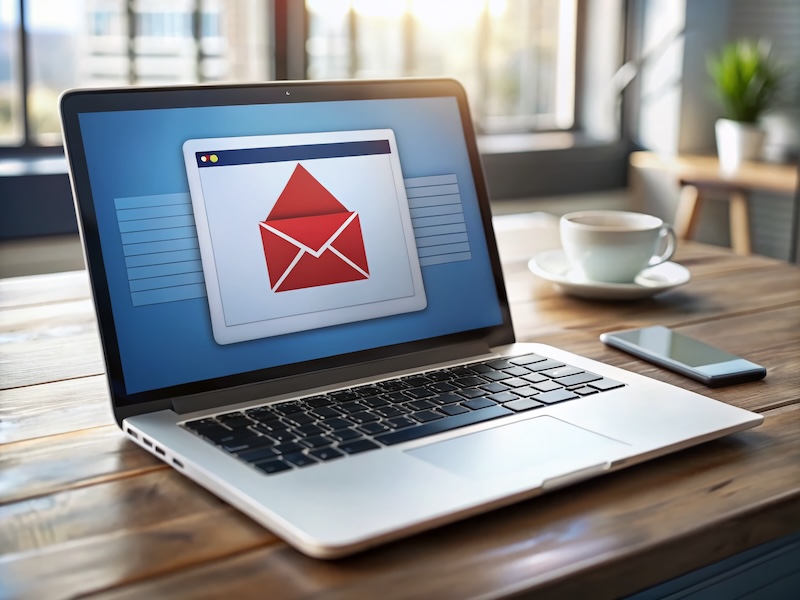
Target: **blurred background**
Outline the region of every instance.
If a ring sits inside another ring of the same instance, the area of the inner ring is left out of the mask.
[[[779,92],[759,122],[767,137],[757,161],[791,167],[800,153],[800,1],[793,0],[0,0],[0,276],[82,267],[76,225],[60,140],[57,100],[63,90],[74,87],[182,84],[200,82],[246,82],[282,79],[375,78],[442,75],[460,79],[468,92],[495,214],[543,210],[557,214],[584,207],[636,209],[674,221],[682,186],[674,161],[687,156],[716,156],[715,120],[723,114],[708,73],[707,60],[727,43],[743,39],[764,41],[781,75]],[[748,188],[752,251],[796,261],[796,214],[791,192]],[[693,237],[723,246],[731,243],[725,190],[711,189]]]

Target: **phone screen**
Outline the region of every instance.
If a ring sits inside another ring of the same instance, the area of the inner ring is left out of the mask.
[[[617,333],[613,335],[645,349],[652,353],[664,356],[691,367],[697,367],[725,362],[738,359],[736,356],[661,326],[657,326]]]

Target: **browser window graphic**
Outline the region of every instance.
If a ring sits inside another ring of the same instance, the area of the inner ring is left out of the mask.
[[[427,304],[408,201],[395,139],[391,129],[186,140],[183,149],[214,338],[220,345],[422,310]]]
[[[299,163],[266,220],[260,224],[265,257],[272,291],[277,292],[349,282],[369,278],[369,269],[358,215],[344,206]]]

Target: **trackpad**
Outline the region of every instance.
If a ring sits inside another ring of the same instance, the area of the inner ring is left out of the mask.
[[[612,454],[616,454],[627,445],[549,416],[542,416],[497,427],[407,451],[410,455],[462,476],[483,479],[530,471],[541,471],[543,478],[605,462]]]

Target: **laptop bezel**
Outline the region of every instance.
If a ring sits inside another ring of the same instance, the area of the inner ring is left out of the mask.
[[[312,372],[330,372],[368,362],[378,361],[388,367],[393,359],[442,347],[453,347],[478,341],[488,347],[514,343],[513,327],[492,225],[488,191],[464,88],[455,80],[443,78],[395,80],[301,81],[240,84],[67,90],[59,101],[65,152],[68,161],[71,185],[97,317],[107,376],[115,418],[120,423],[126,417],[172,408],[175,398],[196,397],[208,394],[217,396],[222,389],[265,386],[263,393],[269,393],[269,383]],[[232,105],[430,97],[453,97],[457,100],[502,318],[501,323],[496,326],[287,365],[130,394],[126,392],[99,232],[78,116],[82,113]]]

